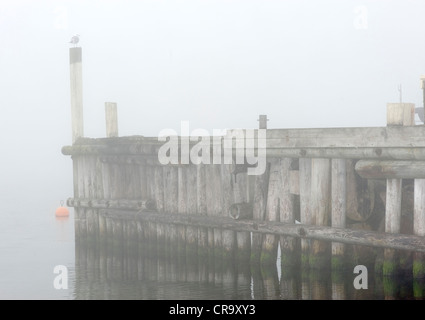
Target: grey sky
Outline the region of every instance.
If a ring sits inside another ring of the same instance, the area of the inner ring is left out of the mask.
[[[73,34],[79,33],[83,54],[85,136],[100,137],[104,135],[104,101],[118,102],[119,134],[156,136],[164,128],[180,129],[180,121],[189,120],[191,129],[203,128],[212,132],[212,128],[256,127],[258,114],[268,114],[270,128],[357,126],[384,126],[386,119],[386,103],[399,101],[398,85],[402,83],[403,101],[422,106],[422,95],[419,85],[419,76],[425,73],[425,43],[422,39],[425,31],[425,1],[402,0],[334,1],[300,0],[266,1],[262,0],[166,1],[159,0],[145,1],[82,1],[42,1],[2,0],[0,4],[0,63],[1,143],[2,147],[0,192],[6,196],[11,189],[38,187],[38,191],[47,192],[53,188],[59,195],[70,191],[71,160],[60,153],[61,146],[71,144],[69,83],[68,42]],[[63,175],[64,188],[57,184]]]

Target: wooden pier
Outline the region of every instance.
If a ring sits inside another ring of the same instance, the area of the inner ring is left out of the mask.
[[[88,138],[83,136],[81,73],[81,48],[70,48],[73,144],[62,148],[62,153],[72,157],[74,177],[74,196],[67,201],[68,206],[74,207],[76,240],[106,243],[112,246],[125,242],[130,245],[143,247],[160,256],[175,255],[183,259],[209,259],[215,263],[230,263],[275,264],[280,252],[282,266],[289,267],[299,264],[309,268],[320,268],[328,264],[335,268],[343,268],[345,259],[366,251],[374,260],[375,266],[389,276],[409,258],[414,277],[425,277],[425,126],[414,124],[415,106],[409,103],[387,104],[387,127],[369,127],[306,129],[267,129],[267,116],[260,116],[259,130],[229,130],[226,135],[218,137],[173,136],[166,139],[139,136],[118,137],[117,103],[105,103],[107,133],[105,138]],[[176,151],[178,161],[163,164],[159,156],[169,141],[177,142],[177,149],[168,148],[167,156]],[[201,161],[186,161],[188,153],[197,155]],[[260,174],[253,174],[253,169],[258,168],[264,159],[264,168]],[[252,157],[257,157],[258,163],[252,164]]]

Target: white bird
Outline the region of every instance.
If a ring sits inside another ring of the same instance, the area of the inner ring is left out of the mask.
[[[78,34],[77,34],[73,36],[72,37],[69,43],[74,44],[75,47],[79,41],[79,39],[80,35]]]

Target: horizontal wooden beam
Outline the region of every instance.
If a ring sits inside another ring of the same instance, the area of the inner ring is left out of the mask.
[[[363,148],[375,148],[379,147],[383,148],[392,147],[425,147],[425,126],[393,126],[389,127],[359,127],[337,128],[276,129],[267,130],[267,148],[286,148],[290,147],[295,148],[354,148],[358,147]]]
[[[155,201],[151,200],[141,200],[121,199],[117,200],[111,199],[97,199],[75,198],[68,198],[67,201],[67,206],[72,207],[82,208],[105,209],[107,208],[121,210],[154,210],[156,207]]]
[[[265,146],[265,153],[268,158],[278,157],[305,158],[336,158],[359,159],[406,160],[425,160],[425,126],[413,126],[409,127],[380,127],[346,128],[302,129],[268,129],[266,133],[267,139],[261,143],[254,138],[250,145]],[[157,156],[159,148],[166,143],[154,137],[147,137],[135,136],[133,137],[111,138],[101,138],[95,139],[81,138],[72,146],[64,146],[61,152],[65,155],[81,155],[90,154],[113,155],[144,155]],[[211,142],[211,156],[220,148],[222,157],[227,151],[223,143],[224,137],[215,137]],[[233,138],[231,146],[234,157],[236,153],[236,147],[240,145],[244,146],[248,139],[243,138],[243,145],[239,140]],[[189,141],[190,148],[198,142]]]
[[[301,238],[321,240],[351,244],[406,250],[421,252],[425,252],[425,238],[420,236],[400,234],[381,233],[372,231],[308,225],[298,224],[293,224],[271,221],[239,220],[235,220],[228,217],[212,217],[196,215],[168,214],[117,210],[102,209],[98,212],[102,215],[120,219],[134,219],[140,221],[149,221],[153,222],[198,227],[206,227],[226,229],[237,231],[244,231],[265,234],[283,235]]]
[[[356,172],[363,178],[372,179],[425,179],[425,161],[390,161],[368,160],[360,160],[356,163],[355,168]]]
[[[361,159],[400,160],[425,160],[425,147],[405,147],[383,148],[379,147],[373,148],[336,148],[330,147],[328,148],[279,148],[267,149],[265,153],[267,159],[278,157],[279,158],[285,157],[290,158],[327,158]],[[101,155],[101,162],[138,163],[143,164],[147,162],[150,164],[160,164],[158,160],[158,153],[154,151],[149,153],[137,153],[129,148],[123,147],[119,149],[109,149],[104,146],[67,146],[62,148],[62,153],[65,155],[79,156],[84,155]],[[234,149],[233,158],[237,155]],[[211,151],[211,159],[213,156],[213,151]],[[122,157],[128,157],[126,160]]]

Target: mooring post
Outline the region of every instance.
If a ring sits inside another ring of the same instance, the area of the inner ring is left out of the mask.
[[[108,138],[113,137],[118,137],[118,131],[117,108],[117,104],[114,102],[105,102],[105,108],[106,130],[106,135]],[[110,179],[111,169],[109,163],[105,162],[101,163],[101,171],[103,187],[103,196],[106,200],[111,198],[111,192],[110,188],[111,186]],[[99,233],[100,237],[104,237],[106,233],[106,222],[105,217],[99,215]]]
[[[270,165],[271,164],[267,163],[265,172],[263,174],[255,176],[255,180],[253,200],[253,219],[257,221],[262,221],[266,218],[267,197],[268,193],[269,175]],[[260,262],[261,252],[262,247],[263,235],[259,233],[252,233],[251,257],[250,260],[253,265],[254,265]]]
[[[425,237],[425,179],[414,179],[414,215],[413,228],[414,234],[420,236]],[[413,274],[414,278],[422,279],[425,278],[425,253],[414,252],[413,269]]]
[[[113,102],[105,102],[105,110],[106,130],[106,136],[109,137],[118,137],[118,126],[117,107],[117,103]]]
[[[328,226],[330,222],[331,204],[331,163],[330,159],[314,158],[311,165],[311,214],[315,225],[320,226]],[[330,260],[330,244],[324,241],[317,240],[313,240],[309,258],[309,264],[311,268],[320,269],[327,266],[328,259]]]
[[[80,47],[69,48],[70,62],[70,78],[71,100],[71,110],[72,132],[72,143],[74,144],[77,139],[84,136],[83,111],[83,105],[82,74],[82,48]]]
[[[71,108],[72,143],[73,145],[77,139],[84,136],[82,93],[82,48],[80,47],[69,48],[70,66],[70,86]],[[81,178],[84,173],[83,156],[78,156],[73,159],[73,173],[74,197],[80,197],[84,191],[84,186],[82,183]],[[86,229],[85,225],[86,219],[85,209],[76,208],[74,209],[75,217],[75,233],[78,238],[83,238],[86,234]]]
[[[313,223],[310,204],[311,190],[311,166],[312,160],[309,158],[299,158],[299,189],[300,197],[300,215],[301,223],[308,225],[314,224]],[[303,269],[308,269],[309,265],[309,253],[310,249],[311,241],[310,239],[301,239],[301,265]]]
[[[331,172],[332,180],[331,186],[332,200],[331,223],[332,227],[346,228],[346,220],[347,196],[346,192],[347,188],[346,180],[347,176],[346,163],[346,159],[332,159],[332,174]],[[335,242],[332,242],[332,269],[343,269],[344,253],[344,244]]]
[[[424,236],[425,238],[425,179],[414,179],[414,213],[413,230],[415,235]],[[414,278],[422,279],[425,278],[425,254],[417,252],[415,251],[413,261],[413,274]],[[421,81],[421,88],[423,92],[423,99],[424,115],[425,113],[425,75],[422,75],[420,79]],[[414,292],[414,295],[422,296],[422,292],[418,293]]]
[[[275,158],[270,161],[269,183],[268,187],[266,209],[265,216],[264,220],[269,221],[279,221],[280,217],[280,195],[281,189],[280,166],[280,159]],[[261,264],[266,265],[272,265],[276,263],[279,238],[274,235],[270,234],[263,235],[262,246],[260,257]]]
[[[403,179],[387,179],[386,188],[385,225],[385,232],[392,233],[400,233],[401,217],[402,180]],[[415,108],[413,103],[387,103],[387,126],[410,126],[414,125]],[[392,275],[396,272],[398,265],[395,249],[384,249],[383,275]]]
[[[279,163],[280,167],[280,180],[281,186],[279,204],[280,210],[279,221],[293,224],[295,223],[294,202],[295,201],[294,196],[291,192],[290,183],[291,183],[290,176],[291,167],[294,160],[290,158],[281,158]],[[297,241],[295,238],[286,236],[280,236],[281,262],[281,267],[284,269],[294,268],[298,263],[296,254],[298,254],[297,245]]]
[[[267,123],[269,120],[268,118],[267,120],[267,115],[259,115],[259,120],[258,118],[259,124],[259,129],[267,129]]]

